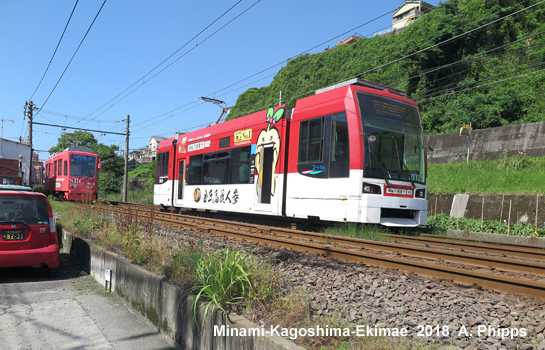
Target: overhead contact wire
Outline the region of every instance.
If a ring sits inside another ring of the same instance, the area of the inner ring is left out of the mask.
[[[76,2],[74,6],[60,38],[55,49],[53,54],[45,71],[40,81],[34,91],[32,95],[29,99],[28,101],[31,101],[44,79],[49,69],[58,49],[66,31],[69,24],[76,8],[78,4],[79,0],[76,0]]]
[[[87,30],[85,34],[71,58],[63,72],[57,82],[48,96],[36,114],[37,116],[46,104],[58,85],[62,79],[67,70],[74,58],[84,41],[94,24],[105,4],[107,0],[104,0],[104,1],[101,6],[94,18],[91,24]]]

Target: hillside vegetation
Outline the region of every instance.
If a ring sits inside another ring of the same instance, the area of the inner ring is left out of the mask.
[[[540,121],[544,120],[545,101],[542,97],[545,91],[544,57],[545,51],[545,2],[538,0],[449,0],[427,14],[400,33],[361,39],[352,44],[342,45],[321,53],[300,56],[288,62],[286,66],[280,69],[269,86],[249,89],[240,95],[228,118],[233,119],[265,108],[271,104],[277,104],[280,90],[287,107],[294,107],[296,100],[312,94],[317,89],[356,77],[406,91],[408,97],[419,103],[426,134],[455,133],[463,123],[472,123],[473,128],[477,129]]]

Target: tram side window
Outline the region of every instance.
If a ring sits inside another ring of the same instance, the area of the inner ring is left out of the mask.
[[[234,184],[245,184],[250,183],[250,162],[251,148],[252,147],[248,146],[236,148],[231,150],[230,165],[230,179],[229,183]]]
[[[64,164],[64,174],[65,176],[68,175],[68,169],[67,162],[65,159]]]
[[[349,139],[347,118],[345,113],[337,113],[332,116],[331,150],[330,167],[329,177],[349,177],[350,164],[349,151]]]
[[[319,162],[323,161],[324,145],[324,124],[325,118],[321,117],[301,122],[299,152],[299,163],[310,162]]]
[[[169,152],[158,153],[157,158],[156,169],[155,184],[159,184],[164,183],[166,178],[168,178],[169,158]]]
[[[54,176],[58,175],[57,174],[57,160],[55,160],[54,163]]]
[[[332,178],[349,177],[350,162],[349,143],[349,135],[347,117],[345,112],[333,114],[300,122],[299,154],[298,170],[301,174],[318,178]]]
[[[203,174],[204,174],[203,183],[206,184],[228,184],[229,166],[229,152],[219,152],[217,153],[204,155]]]
[[[194,156],[191,156],[189,162],[187,166],[186,179],[188,185],[201,185],[202,183],[203,158],[203,155],[198,155]]]

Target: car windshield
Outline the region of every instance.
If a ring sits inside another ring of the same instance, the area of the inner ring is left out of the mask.
[[[70,176],[94,178],[95,176],[96,162],[96,158],[92,156],[78,155],[70,155]]]
[[[49,224],[49,214],[45,198],[33,196],[0,196],[0,224],[23,222],[28,225],[45,224]]]
[[[424,139],[418,111],[416,107],[398,100],[375,95],[367,94],[358,92],[358,102],[361,114],[364,136],[364,177],[383,178],[387,180],[398,180],[424,183],[426,179],[425,168]]]

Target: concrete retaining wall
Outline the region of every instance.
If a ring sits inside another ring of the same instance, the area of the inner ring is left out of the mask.
[[[513,224],[519,222],[541,226],[545,225],[545,195],[492,195],[470,194],[466,203],[463,200],[455,201],[455,195],[428,194],[428,215],[445,214],[456,217],[455,213],[461,213],[460,217],[480,219],[482,216],[484,220],[496,220]]]
[[[498,242],[518,244],[534,245],[536,246],[545,247],[545,238],[516,236],[502,234],[475,232],[450,229],[446,231],[448,236],[457,237],[467,239],[474,239],[483,241]]]
[[[469,139],[470,143],[469,156],[469,160],[474,160],[483,159],[487,160],[498,159],[504,157],[509,149],[509,155],[513,155],[522,154],[535,157],[540,156],[545,156],[545,122],[532,123],[477,130],[473,130]],[[466,161],[467,149],[468,141],[466,136],[460,136],[459,133],[426,136],[427,145],[434,149],[428,152],[428,161],[434,163],[451,163],[455,162]]]
[[[106,269],[111,270],[111,283],[107,285],[138,312],[144,316],[168,339],[177,344],[184,350],[251,350],[255,349],[272,350],[303,350],[305,349],[277,335],[272,336],[263,332],[267,330],[237,315],[226,315],[219,310],[212,310],[207,313],[203,329],[199,327],[202,323],[205,313],[205,307],[201,305],[198,310],[196,317],[193,311],[193,298],[188,296],[180,287],[151,273],[143,268],[115,254],[108,252],[88,241],[74,236],[63,229],[62,234],[62,241],[63,249],[78,258],[84,270],[90,273],[96,281],[106,288]],[[244,336],[214,336],[214,326],[227,326],[236,332],[245,332],[252,335]]]

